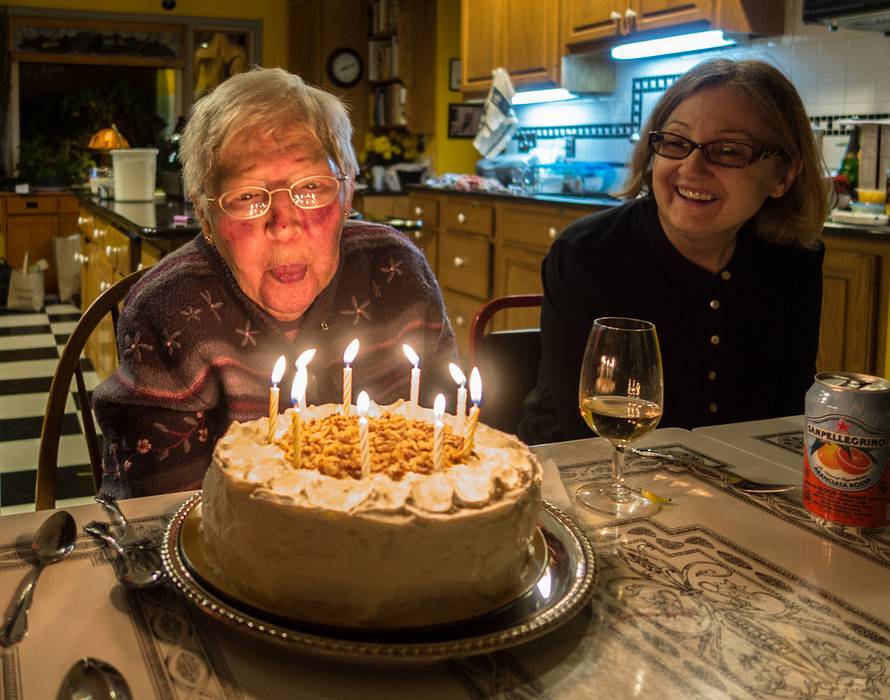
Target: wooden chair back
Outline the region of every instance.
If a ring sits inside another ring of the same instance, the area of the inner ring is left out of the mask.
[[[55,372],[49,394],[42,427],[37,469],[35,496],[35,510],[51,509],[55,507],[58,464],[58,451],[63,421],[72,380],[74,379],[79,400],[84,433],[90,461],[94,489],[98,491],[102,477],[102,451],[94,423],[90,397],[86,387],[80,361],[87,340],[98,325],[107,315],[111,314],[116,339],[120,304],[133,285],[142,277],[146,270],[139,270],[122,279],[98,296],[81,317],[66,343]]]
[[[529,307],[540,307],[543,299],[541,294],[499,296],[489,301],[480,308],[473,320],[470,329],[470,362],[479,368],[483,381],[482,419],[487,425],[511,433],[516,432],[521,416],[522,401],[536,385],[541,353],[540,329],[536,328],[485,332],[495,313],[507,309]]]

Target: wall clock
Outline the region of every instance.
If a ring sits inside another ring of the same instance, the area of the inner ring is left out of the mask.
[[[339,48],[331,52],[326,65],[327,73],[331,82],[339,87],[348,88],[357,84],[362,77],[364,68],[361,56],[351,48]]]

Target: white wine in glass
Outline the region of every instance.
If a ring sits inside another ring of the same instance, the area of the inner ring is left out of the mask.
[[[627,445],[643,436],[657,426],[662,414],[663,398],[663,376],[659,346],[655,326],[649,321],[618,317],[608,317],[595,320],[589,336],[582,365],[579,387],[579,405],[582,417],[592,430],[612,443],[612,478],[609,484],[588,483],[581,486],[576,493],[576,500],[589,508],[617,517],[651,516],[660,506],[624,484],[624,451]]]

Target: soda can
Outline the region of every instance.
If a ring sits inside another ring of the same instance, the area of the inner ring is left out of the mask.
[[[817,518],[841,525],[865,528],[881,527],[890,521],[890,409],[890,382],[879,377],[845,372],[817,373],[815,382],[806,395],[806,419],[802,505]]]

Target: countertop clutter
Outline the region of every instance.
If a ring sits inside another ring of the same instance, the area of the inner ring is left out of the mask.
[[[74,192],[83,207],[109,220],[129,235],[155,239],[188,239],[197,234],[200,230],[192,205],[185,200],[169,197],[155,199],[149,202],[128,202],[103,199],[83,191]]]

